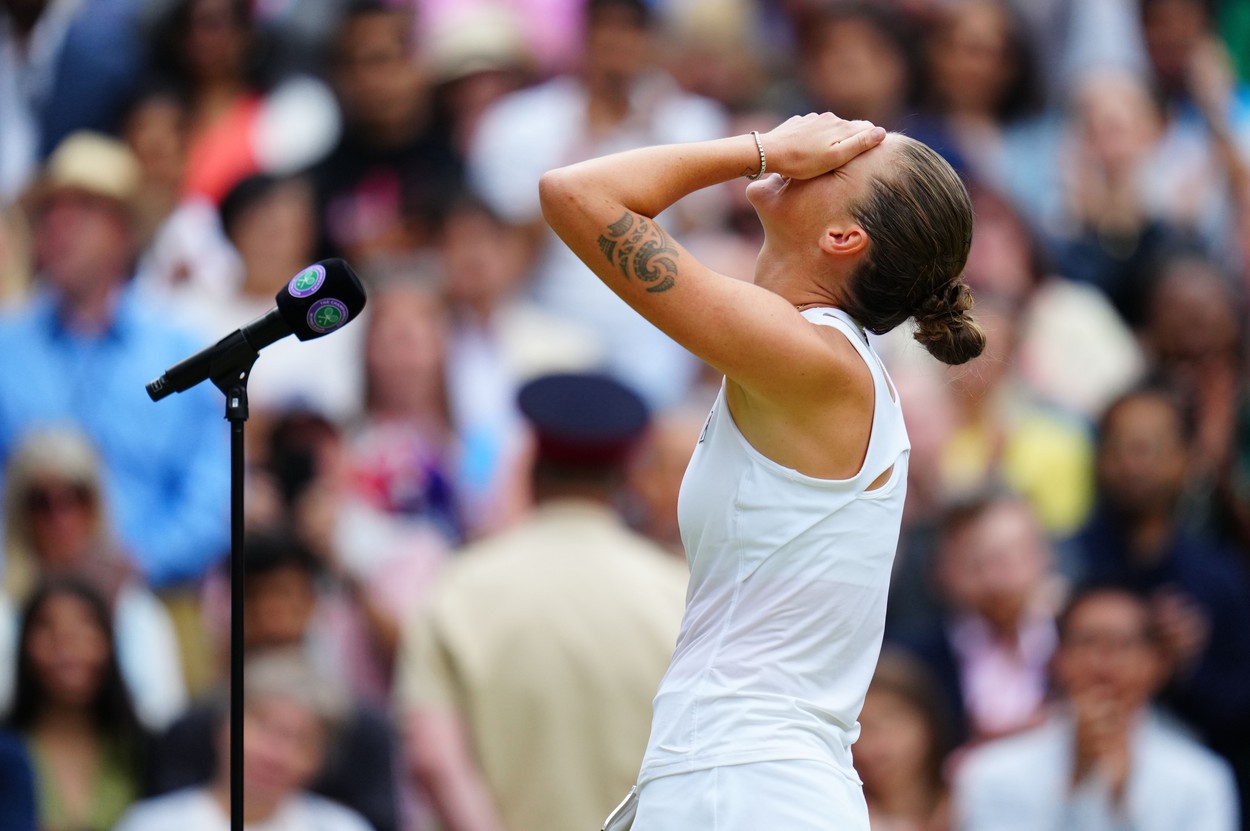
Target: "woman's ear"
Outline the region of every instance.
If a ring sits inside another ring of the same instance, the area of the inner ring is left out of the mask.
[[[848,256],[861,254],[866,250],[868,243],[868,237],[865,231],[857,224],[850,224],[844,227],[840,226],[831,226],[826,229],[820,240],[820,246],[826,253],[837,256]]]

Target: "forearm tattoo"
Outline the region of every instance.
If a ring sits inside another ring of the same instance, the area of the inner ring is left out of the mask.
[[[608,226],[607,233],[598,238],[599,247],[609,262],[616,264],[625,278],[635,277],[646,285],[644,290],[654,293],[667,291],[675,285],[677,249],[673,247],[663,229],[645,217],[626,211],[620,219]]]

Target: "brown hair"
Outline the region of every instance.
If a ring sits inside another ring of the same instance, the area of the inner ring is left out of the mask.
[[[981,354],[986,344],[985,334],[969,313],[974,302],[962,274],[971,244],[973,213],[968,192],[956,173],[942,157],[921,142],[899,134],[895,176],[873,180],[867,195],[852,208],[852,214],[872,241],[867,257],[848,281],[842,307],[862,325],[876,334],[884,334],[914,316],[918,325],[914,337],[937,359],[948,364],[962,364]]]

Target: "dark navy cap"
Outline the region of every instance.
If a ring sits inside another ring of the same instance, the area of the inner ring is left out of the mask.
[[[554,374],[537,378],[522,386],[518,396],[519,408],[535,432],[540,459],[564,465],[607,465],[621,462],[646,429],[649,418],[647,405],[632,389],[607,375],[592,373]]]

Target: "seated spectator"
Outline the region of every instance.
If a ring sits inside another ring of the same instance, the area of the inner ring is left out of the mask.
[[[1160,264],[1146,301],[1146,317],[1140,335],[1152,359],[1154,379],[1192,406],[1194,429],[1193,453],[1187,474],[1190,484],[1182,510],[1184,523],[1192,529],[1202,528],[1209,535],[1242,542],[1243,554],[1250,555],[1250,493],[1245,486],[1244,429],[1238,422],[1250,404],[1250,376],[1246,375],[1245,341],[1247,313],[1245,301],[1230,275],[1209,258],[1178,252]]]
[[[10,665],[17,644],[3,636],[9,620],[16,621],[17,609],[26,603],[40,580],[71,575],[91,583],[111,605],[118,661],[137,712],[147,727],[160,730],[184,709],[187,699],[179,648],[173,623],[164,605],[144,584],[126,553],[120,548],[109,523],[100,462],[94,449],[81,433],[69,427],[29,433],[10,458],[5,475],[4,512],[4,580],[0,600],[0,660]],[[11,701],[11,676],[0,672],[0,711]]]
[[[586,327],[546,311],[524,295],[527,264],[527,245],[524,230],[503,220],[481,200],[467,194],[455,201],[439,226],[436,249],[442,264],[441,287],[450,312],[445,376],[450,414],[464,451],[458,472],[468,534],[473,535],[500,529],[517,518],[528,502],[524,487],[516,481],[523,476],[524,428],[514,403],[517,390],[525,380],[547,372],[585,370],[597,365],[601,358],[597,336]]]
[[[289,173],[315,162],[327,153],[338,134],[338,116],[329,90],[308,76],[279,77],[273,35],[258,25],[257,16],[263,12],[245,0],[178,0],[160,6],[151,35],[155,71],[178,87],[188,106],[187,148],[183,184],[183,194],[218,204],[232,186],[247,176],[260,172]],[[309,8],[303,8],[304,18],[310,17]]]
[[[1210,745],[1233,759],[1244,759],[1250,730],[1250,581],[1237,554],[1219,542],[1186,529],[1179,520],[1194,436],[1184,402],[1160,388],[1141,388],[1119,397],[1102,417],[1098,444],[1097,473],[1100,506],[1093,518],[1072,541],[1072,559],[1083,566],[1085,580],[1122,585],[1147,598],[1169,672],[1162,702],[1197,729]]]
[[[1146,601],[1124,590],[1095,587],[1076,596],[1059,620],[1060,642],[1053,666],[1062,697],[1053,715],[1041,727],[973,749],[956,771],[953,802],[954,828],[963,831],[1010,828],[1019,831],[1098,831],[1131,828],[1141,831],[1174,831],[1181,828],[1236,831],[1238,819],[1237,799],[1228,765],[1150,708],[1150,700],[1168,674],[1164,643]]]
[[[948,827],[949,793],[943,766],[952,747],[949,727],[951,718],[936,682],[920,663],[900,651],[886,649],[882,652],[859,717],[861,733],[853,748],[855,767],[863,781],[871,831],[945,831]]]
[[[134,712],[112,646],[113,633],[108,609],[103,599],[88,584],[65,578],[45,583],[33,593],[24,611],[20,629],[14,700],[6,725],[20,736],[34,774],[39,831],[109,831],[132,802],[143,796],[148,740]]]
[[[336,678],[348,693],[361,664],[376,663],[367,655],[371,650],[358,607],[323,580],[323,569],[314,554],[289,534],[279,531],[253,530],[247,537],[244,549],[244,599],[243,636],[246,655],[261,655],[280,650],[298,652],[306,663],[321,676]],[[334,735],[334,750],[307,787],[312,791],[346,805],[364,816],[376,831],[398,831],[397,761],[398,737],[383,713],[351,696]],[[209,783],[218,767],[216,734],[226,712],[224,697],[212,696],[197,703],[162,736],[156,747],[153,787],[158,794]],[[219,619],[223,645],[226,638],[226,590],[224,570],[221,579],[211,583],[206,602],[209,612]],[[223,667],[227,652],[221,651]]]
[[[582,53],[577,69],[501,98],[484,112],[466,162],[470,182],[493,209],[508,222],[527,228],[536,244],[533,297],[549,311],[589,328],[598,337],[608,373],[639,391],[653,408],[675,405],[683,398],[698,373],[700,362],[620,301],[599,281],[588,277],[586,266],[554,235],[542,220],[537,185],[543,173],[559,165],[632,147],[706,139],[724,135],[728,120],[718,103],[684,92],[658,61],[656,11],[644,0],[589,0],[584,5]],[[726,214],[728,185],[693,194],[664,212],[669,227],[679,239],[691,230],[720,225]]]
[[[428,243],[432,220],[448,196],[459,191],[464,183],[463,162],[449,136],[440,134],[432,122],[431,90],[424,64],[427,58],[414,43],[410,10],[378,0],[352,0],[345,5],[326,67],[343,119],[342,132],[335,148],[309,172],[317,197],[323,253],[344,257],[362,269],[376,262],[408,255],[416,248]]]
[[[330,753],[336,731],[344,712],[344,701],[332,679],[317,672],[296,653],[278,652],[250,657],[244,669],[243,750],[243,816],[245,829],[306,829],[310,831],[368,831],[369,825],[356,812],[305,790]],[[138,803],[117,823],[115,831],[226,831],[230,826],[229,728],[224,719],[218,724],[218,763],[211,783],[180,790]]]
[[[22,371],[0,373],[0,463],[6,462],[28,430],[58,423],[76,424],[87,434],[101,455],[112,523],[148,583],[162,588],[201,576],[228,548],[228,449],[223,397],[207,384],[154,405],[144,391],[145,383],[205,345],[189,332],[166,321],[130,283],[136,256],[133,208],[139,173],[132,153],[119,142],[97,134],[76,133],[64,141],[50,159],[32,205],[41,292],[0,321],[0,348]]]
[[[317,258],[317,218],[313,192],[305,178],[256,174],[243,179],[228,190],[219,207],[220,226],[237,264],[237,274],[232,274],[232,290],[213,299],[193,295],[188,298],[196,306],[187,309],[207,338],[218,337],[262,316],[275,306],[275,295]],[[290,336],[265,347],[248,380],[249,401],[258,432],[265,428],[260,422],[296,407],[315,409],[343,423],[359,415],[362,391],[358,371],[362,327],[356,325],[327,337],[304,342]]]
[[[988,493],[972,498],[950,510],[941,527],[934,574],[947,609],[940,624],[908,634],[898,634],[897,641],[920,657],[935,675],[952,707],[957,740],[980,740],[1014,732],[1034,724],[1040,716],[1047,692],[1047,669],[1055,644],[1054,616],[1057,606],[1057,582],[1050,545],[1031,508],[1019,497],[1001,493]]]

